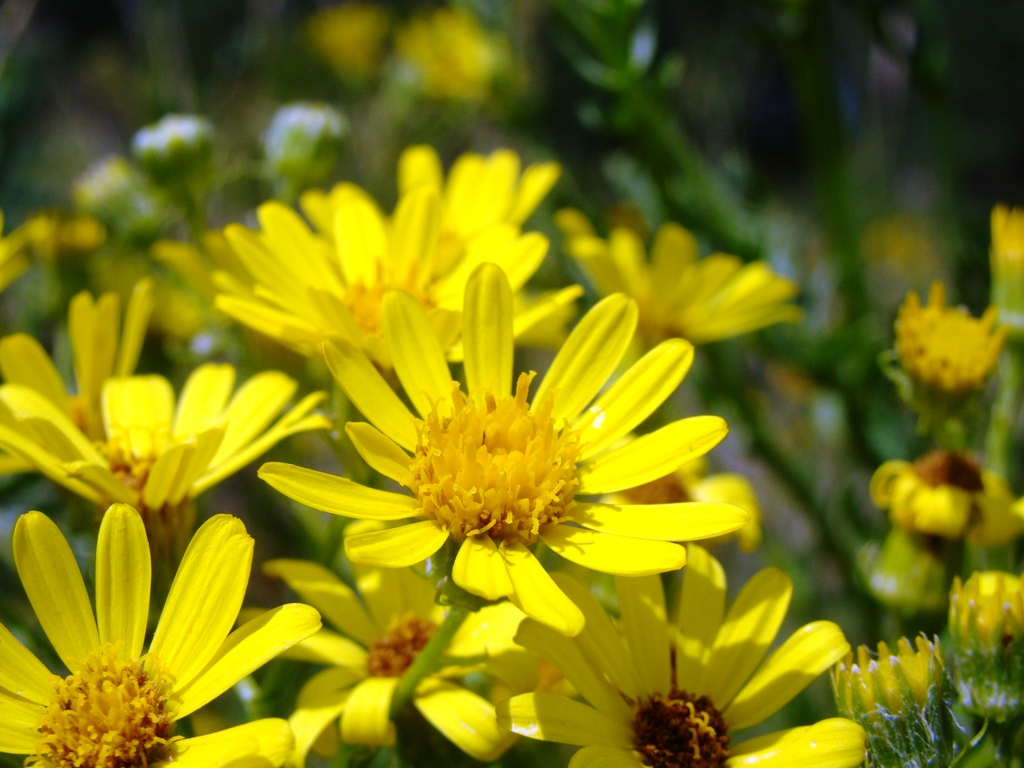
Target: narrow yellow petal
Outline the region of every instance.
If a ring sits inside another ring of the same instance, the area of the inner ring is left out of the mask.
[[[761,661],[775,637],[787,611],[792,591],[792,582],[783,572],[775,568],[765,568],[749,580],[730,607],[718,634],[707,663],[709,667],[718,671],[711,679],[704,679],[704,688],[693,693],[709,695],[719,708],[725,709]]]
[[[514,734],[499,727],[496,721],[494,707],[490,702],[458,685],[435,679],[420,687],[413,699],[413,704],[422,716],[458,747],[477,760],[491,762],[497,760],[515,740]]]
[[[281,411],[296,392],[297,384],[292,378],[276,371],[264,371],[247,380],[231,398],[223,412],[222,418],[225,429],[225,436],[214,462],[218,464],[242,449],[265,430]],[[219,375],[227,376],[226,370]]]
[[[221,416],[234,388],[235,378],[235,370],[232,365],[208,363],[197,368],[187,379],[181,393],[174,421],[173,432],[174,436],[180,439],[221,424]]]
[[[137,510],[125,504],[114,504],[105,512],[99,531],[96,554],[96,609],[100,641],[120,644],[119,652],[125,659],[136,659],[141,656],[149,614],[151,571],[151,556],[144,523]]]
[[[411,457],[389,438],[373,426],[365,422],[349,422],[344,429],[362,458],[376,471],[402,485],[408,485],[411,478]]]
[[[556,553],[575,563],[599,572],[630,576],[638,576],[662,573],[684,567],[686,560],[685,547],[671,542],[623,536],[560,524],[546,527],[540,532],[541,539]]]
[[[387,251],[387,240],[386,221],[375,204],[364,196],[351,195],[338,205],[334,221],[334,235],[336,248],[345,280],[350,284],[359,281],[372,285],[378,278],[379,265],[383,264]]]
[[[622,620],[621,625],[629,649],[639,674],[643,694],[649,695],[655,693],[668,694],[671,682],[669,638],[664,592],[659,577],[654,576],[640,577],[616,577],[616,588]]]
[[[513,295],[507,278],[500,268],[492,264],[483,264],[473,273],[466,287],[462,337],[464,349],[466,379],[470,394],[485,389],[497,398],[510,394],[513,371]]]
[[[160,456],[152,467],[144,489],[144,499],[151,508],[158,508],[164,502],[175,505],[181,502],[186,496],[193,497],[199,493],[202,488],[197,488],[199,477],[209,477],[209,470],[224,437],[224,431],[219,428],[212,428],[191,437],[188,442],[173,447]],[[163,471],[167,473],[165,477],[159,477]],[[158,481],[162,485],[156,488]],[[179,452],[177,459],[173,456]]]
[[[320,629],[321,625],[320,616],[314,608],[300,604],[290,604],[278,607],[248,622],[230,634],[204,669],[186,686],[175,691],[175,718],[184,717],[209,702],[268,661]]]
[[[58,527],[42,513],[33,511],[21,516],[15,524],[12,540],[14,560],[24,588],[44,632],[65,665],[74,672],[80,669],[81,661],[99,646],[99,637],[96,622],[83,579],[71,549]]]
[[[268,717],[206,735],[182,740],[172,743],[170,764],[182,768],[258,768],[262,766],[281,766],[294,750],[294,738],[286,720]]]
[[[289,718],[288,722],[295,738],[295,748],[290,764],[304,766],[306,757],[313,746],[331,723],[339,717],[347,705],[348,692],[336,694],[329,699],[325,699],[312,706],[299,707]]]
[[[0,752],[16,754],[35,754],[35,745],[40,736],[37,727],[39,719],[45,711],[44,707],[36,703],[17,698],[0,690]]]
[[[612,493],[638,486],[664,476],[691,460],[705,454],[721,441],[728,431],[725,421],[716,416],[698,416],[679,420],[596,457],[580,466],[578,493],[586,495]]]
[[[70,403],[64,382],[50,358],[38,341],[25,334],[15,334],[0,339],[0,372],[6,382],[19,384],[35,390],[50,401],[62,411],[70,415]]]
[[[544,162],[531,165],[525,169],[520,180],[519,187],[516,192],[513,206],[506,217],[509,222],[520,225],[529,217],[557,181],[561,173],[561,167],[558,163],[550,162]]]
[[[420,414],[425,417],[431,412],[436,401],[450,397],[452,388],[452,377],[438,339],[423,308],[416,299],[404,291],[394,290],[386,294],[382,302],[382,321],[384,338],[391,356],[395,371],[407,395]]]
[[[854,768],[861,765],[865,759],[865,748],[866,736],[860,725],[843,718],[830,718],[814,724],[769,734],[740,743],[731,748],[731,756],[725,763],[726,768],[743,768],[747,766],[759,768]]]
[[[158,454],[163,447],[159,442],[169,434],[172,423],[174,408],[174,394],[169,381],[161,376],[151,375],[107,380],[103,386],[102,401],[103,420],[108,436],[116,436],[125,443],[126,448],[136,457],[150,457]]]
[[[419,186],[402,195],[399,200],[392,219],[388,257],[401,278],[407,278],[414,270],[422,278],[430,278],[439,236],[441,221],[439,190],[431,186]]]
[[[129,376],[134,374],[154,306],[153,289],[153,282],[151,278],[144,278],[136,284],[129,299],[123,323],[121,340],[113,373],[117,376]]]
[[[4,625],[0,623],[0,688],[38,704],[48,704],[53,694],[52,676],[48,669],[38,660],[34,654],[22,645]]]
[[[389,711],[393,695],[400,678],[392,677],[373,677],[360,682],[352,691],[341,720],[341,736],[344,743],[374,746],[385,746],[393,744],[395,740],[395,729],[389,718]]]
[[[439,190],[442,188],[444,179],[441,161],[436,151],[428,145],[415,145],[409,147],[402,152],[398,162],[398,191],[402,194],[420,185],[429,185]]]
[[[645,539],[657,539],[669,541],[688,541],[714,537],[737,530],[750,521],[750,514],[736,506],[713,502],[681,502],[683,503],[623,505],[616,504],[578,503],[573,510],[573,521],[587,528],[606,533]]]
[[[676,650],[676,678],[680,687],[692,691],[704,690],[703,678],[708,671],[707,658],[714,643],[725,611],[726,583],[723,567],[706,549],[696,544],[689,544],[687,548],[688,562],[684,571],[680,596],[677,607],[677,616],[672,618],[679,628]]]
[[[569,763],[568,768],[645,768],[635,750],[600,746],[589,746],[581,749],[574,754]]]
[[[780,709],[821,674],[846,655],[850,648],[840,628],[832,622],[818,621],[802,627],[775,650],[722,713],[731,728],[738,729],[749,727],[763,721]]]
[[[503,544],[499,550],[505,561],[514,590],[510,600],[527,615],[567,636],[578,635],[584,625],[584,614],[560,589],[533,554],[521,543],[510,544]]]
[[[69,305],[68,326],[73,356],[73,362],[79,393],[85,403],[90,407],[99,402],[104,381],[110,377],[114,370],[119,320],[119,299],[115,293],[103,294],[97,302],[86,290],[73,297]]]
[[[599,453],[626,435],[655,411],[675,390],[690,368],[694,353],[692,343],[677,339],[671,339],[658,345],[633,365],[602,394],[575,420],[574,427],[581,429],[580,440],[582,446],[579,457],[584,460]]]
[[[531,409],[536,412],[549,397],[554,398],[553,418],[574,419],[604,385],[620,362],[633,336],[636,327],[638,314],[636,303],[625,295],[615,294],[604,299],[596,305],[581,319],[559,351],[543,379],[533,400]]]
[[[240,519],[221,514],[211,518],[199,528],[189,545],[175,576],[150,647],[162,666],[174,676],[176,691],[188,684],[214,656],[227,636],[239,612],[248,582],[254,544]]]
[[[380,531],[369,532],[346,537],[344,544],[346,555],[354,562],[385,567],[406,567],[421,562],[435,553],[448,540],[448,532],[433,521],[427,520]]]
[[[610,717],[591,707],[560,695],[540,693],[518,695],[498,704],[496,708],[497,721],[499,725],[521,735],[536,739],[580,746],[607,746],[627,749],[632,748],[633,736],[631,723]]]
[[[339,385],[358,410],[368,418],[370,422],[401,447],[412,451],[415,447],[417,439],[414,417],[386,382],[364,353],[347,342],[324,344],[325,357],[332,374]]]
[[[353,640],[326,629],[320,631],[300,642],[280,655],[281,657],[323,665],[339,665],[331,669],[352,671],[357,669],[362,671],[355,677],[361,677],[366,665],[366,650]]]
[[[357,591],[379,627],[386,628],[397,617],[401,617],[410,612],[422,617],[429,617],[441,608],[435,604],[435,591],[431,582],[410,569],[373,567],[360,564],[353,564]],[[358,530],[347,530],[346,535],[352,535],[371,530],[372,524],[363,523],[350,526]],[[382,530],[385,526],[379,523],[375,530]]]
[[[514,591],[505,562],[492,539],[486,535],[467,537],[460,547],[452,571],[452,576],[456,584],[470,592],[490,600],[496,600],[509,595]]]
[[[346,478],[279,462],[271,462],[263,465],[258,472],[258,476],[272,487],[297,502],[328,513],[360,519],[399,520],[419,515],[420,505],[416,497],[368,488]]]
[[[38,438],[37,442],[51,454],[59,457],[65,461],[83,459],[95,464],[106,465],[106,460],[89,439],[71,420],[68,415],[39,393],[27,387],[17,384],[5,384],[0,389],[0,400],[16,423],[9,426],[21,425],[28,432],[34,432]]]
[[[257,213],[264,241],[274,255],[283,263],[287,263],[293,272],[307,285],[315,285],[340,294],[344,289],[339,270],[331,252],[322,239],[316,237],[297,213],[289,207],[273,201],[259,206]]]

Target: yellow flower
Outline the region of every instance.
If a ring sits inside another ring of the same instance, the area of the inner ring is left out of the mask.
[[[62,256],[88,254],[97,250],[106,241],[106,230],[100,222],[89,215],[81,214],[69,214],[56,211],[43,211],[35,214],[22,225],[26,239],[38,258],[49,260]]]
[[[709,451],[728,431],[722,418],[703,416],[680,420],[642,437],[617,445],[677,388],[692,360],[692,345],[676,339],[662,343],[599,395],[624,355],[636,328],[636,305],[624,295],[611,296],[594,307],[574,329],[529,402],[528,393],[533,373],[520,373],[513,392],[513,344],[512,291],[501,269],[484,264],[467,283],[463,329],[468,394],[454,381],[424,311],[411,295],[396,291],[384,298],[385,338],[400,382],[418,414],[414,416],[365,355],[347,342],[325,345],[328,366],[353,405],[373,423],[349,423],[346,429],[357,450],[372,468],[410,489],[413,496],[366,488],[343,478],[285,464],[265,464],[258,474],[275,488],[303,504],[335,514],[379,520],[423,519],[400,527],[348,537],[344,546],[351,561],[391,567],[406,567],[430,557],[451,539],[459,548],[452,575],[457,586],[492,601],[507,596],[528,615],[569,635],[582,629],[583,615],[554,584],[529,547],[540,541],[566,559],[592,569],[619,574],[651,574],[677,569],[685,563],[685,549],[672,541],[713,537],[738,529],[750,519],[747,512],[725,504],[618,505],[575,501],[575,495],[611,494],[648,482]]]
[[[318,608],[337,631],[325,628],[284,654],[288,657],[329,666],[304,685],[290,722],[296,737],[295,765],[302,766],[311,747],[325,755],[335,752],[337,739],[328,726],[339,719],[342,742],[375,746],[393,744],[396,734],[388,716],[397,684],[444,618],[444,610],[434,602],[434,590],[428,581],[408,569],[385,569],[355,566],[358,595],[328,570],[309,561],[275,560],[264,564],[266,574],[282,578],[294,592]],[[485,607],[468,617],[445,650],[446,657],[487,658],[486,663],[450,666],[426,677],[418,686],[410,702],[443,735],[477,760],[494,761],[510,746],[513,737],[496,726],[493,704],[462,686],[457,679],[481,668],[504,679],[517,690],[531,690],[537,681],[537,666],[532,656],[511,641],[523,614],[508,602]]]
[[[945,307],[945,290],[941,282],[932,283],[927,306],[922,307],[917,293],[911,290],[900,308],[895,326],[897,354],[903,367],[917,383],[937,392],[959,395],[977,388],[984,382],[995,366],[1006,336],[1005,328],[994,329],[998,309],[990,306],[980,319],[974,319],[964,309]]]
[[[572,209],[559,211],[556,221],[567,239],[567,252],[580,263],[601,295],[622,292],[636,299],[640,310],[640,326],[646,348],[672,336],[682,337],[695,344],[710,342],[750,332],[781,322],[796,322],[802,318],[802,310],[789,303],[799,291],[797,284],[772,272],[767,263],[760,261],[745,265],[737,257],[719,253],[699,259],[697,242],[693,235],[678,224],[666,223],[656,233],[648,262],[642,240],[632,229],[615,227],[607,241],[598,237],[584,215]]]
[[[326,396],[320,392],[309,395],[271,426],[271,422],[292,397],[298,385],[280,372],[264,372],[251,378],[232,396],[236,374],[232,365],[211,363],[198,367],[187,380],[176,408],[172,385],[160,375],[113,377],[97,383],[101,388],[102,431],[98,438],[89,437],[75,422],[71,399],[43,365],[24,367],[17,382],[0,385],[0,447],[69,490],[103,507],[114,502],[130,503],[142,512],[153,548],[162,556],[178,554],[191,530],[194,514],[193,498],[252,461],[288,435],[331,425],[325,417],[309,413]]]
[[[993,546],[1007,543],[1024,532],[1024,518],[1013,512],[1014,497],[1006,481],[993,473],[984,470],[966,455],[938,449],[918,459],[913,463],[896,460],[887,462],[877,469],[871,481],[870,491],[872,499],[879,508],[888,509],[892,523],[911,533],[939,536],[949,539],[965,539],[979,546]]]
[[[508,66],[509,55],[507,41],[500,35],[486,32],[470,12],[461,8],[439,8],[427,14],[422,14],[409,21],[396,31],[395,45],[397,52],[414,67],[418,74],[423,92],[429,97],[443,99],[481,100],[490,95],[493,82],[498,74]]]
[[[367,3],[346,2],[335,6],[323,9],[310,18],[306,28],[312,44],[319,56],[343,77],[358,80],[370,78],[376,73],[383,59],[387,39],[390,29],[390,20],[387,11],[379,6]]]
[[[716,502],[734,505],[748,512],[750,516],[749,522],[734,533],[704,541],[705,546],[715,545],[736,538],[741,549],[746,552],[751,552],[759,546],[762,536],[761,523],[762,515],[753,486],[744,476],[733,473],[707,474],[707,461],[702,458],[688,463],[670,474],[619,494],[620,500],[627,503],[659,504],[685,502]]]
[[[660,579],[655,576],[616,579],[621,621],[617,628],[592,595],[569,577],[554,576],[587,617],[585,627],[575,638],[564,638],[532,620],[523,621],[515,641],[558,666],[588,704],[551,694],[535,693],[516,696],[497,705],[498,724],[524,736],[583,747],[571,760],[571,766],[651,767],[690,766],[694,768],[808,765],[851,768],[865,760],[864,733],[860,726],[839,717],[734,743],[734,732],[756,725],[775,713],[850,649],[841,629],[830,621],[817,621],[802,627],[765,659],[785,616],[792,590],[791,581],[779,570],[769,567],[750,580],[726,612],[724,573],[719,563],[699,546],[690,546],[679,603],[670,617]]]
[[[251,278],[250,285],[221,273],[214,276],[221,292],[215,303],[224,313],[305,354],[318,354],[324,340],[343,340],[362,347],[381,368],[391,365],[382,337],[381,302],[394,289],[405,290],[420,302],[448,352],[455,346],[466,282],[475,267],[484,262],[499,264],[518,293],[544,260],[549,241],[540,233],[521,234],[519,228],[557,179],[559,167],[551,162],[529,166],[521,175],[518,155],[503,149],[486,158],[468,153],[459,158],[445,181],[437,154],[426,146],[408,148],[399,162],[400,201],[389,221],[365,191],[351,184],[339,184],[329,193],[310,191],[301,196],[302,207],[319,233],[312,232],[295,212],[275,202],[259,207],[260,233],[232,224],[224,232]],[[521,336],[557,314],[582,292],[576,285],[524,305],[516,315],[515,333]]]
[[[6,237],[2,236],[4,220],[2,211],[0,211],[0,291],[6,288],[10,283],[27,269],[29,264],[24,252],[27,239],[24,229],[19,228],[10,233]]]
[[[996,206],[991,213],[991,260],[993,280],[992,291],[993,303],[1000,308],[1000,322],[1018,337],[1024,330],[1024,209]]]
[[[143,765],[205,768],[262,758],[264,765],[280,766],[292,750],[293,738],[285,720],[266,719],[196,738],[174,736],[176,723],[224,692],[285,649],[318,631],[321,617],[309,605],[283,605],[231,632],[248,583],[254,542],[239,519],[226,515],[215,516],[197,531],[178,570],[147,652],[142,653],[150,609],[150,557],[144,525],[136,510],[119,503],[108,510],[99,531],[96,556],[95,614],[74,555],[56,525],[40,512],[28,512],[17,521],[13,536],[14,560],[26,593],[45,633],[70,673],[65,678],[53,674],[0,624],[0,751],[35,756],[36,765],[52,768],[118,768]]]

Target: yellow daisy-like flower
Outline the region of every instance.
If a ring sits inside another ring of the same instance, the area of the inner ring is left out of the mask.
[[[266,452],[283,438],[296,433],[331,426],[327,417],[309,413],[326,395],[320,391],[307,396],[274,423],[274,419],[294,394],[298,384],[280,372],[264,372],[253,377],[233,394],[236,375],[232,365],[211,363],[198,367],[186,381],[177,407],[171,383],[159,375],[112,377],[101,382],[102,432],[95,438],[84,432],[74,418],[73,404],[58,377],[54,382],[45,366],[23,366],[20,378],[0,386],[0,448],[69,490],[103,507],[114,502],[130,503],[142,512],[153,548],[162,556],[178,554],[191,530],[194,513],[193,498]]]
[[[563,638],[537,622],[524,620],[516,636],[517,642],[558,666],[588,704],[554,694],[534,693],[515,696],[497,706],[499,724],[523,736],[584,747],[570,761],[571,768],[670,768],[710,768],[752,766],[854,768],[865,759],[865,734],[860,726],[845,719],[835,718],[734,743],[734,733],[758,724],[776,712],[850,650],[839,626],[824,620],[804,625],[765,659],[785,616],[792,590],[791,581],[779,570],[768,567],[749,581],[726,612],[725,575],[719,563],[700,546],[690,546],[679,602],[671,619],[659,577],[616,579],[621,621],[618,628],[591,593],[566,576],[554,576],[587,617],[585,627],[575,638]]]
[[[763,260],[745,265],[738,257],[719,253],[700,259],[696,238],[688,231],[676,223],[665,224],[656,233],[648,261],[642,239],[630,228],[616,227],[607,240],[598,237],[590,223],[578,210],[564,209],[555,217],[567,240],[567,251],[581,265],[601,295],[622,292],[636,299],[640,310],[640,329],[647,348],[667,338],[681,336],[695,345],[740,335],[781,322],[796,322],[804,317],[801,309],[790,303],[800,290],[797,283],[775,274]]]
[[[133,508],[119,503],[108,510],[99,531],[96,556],[95,613],[72,550],[55,524],[40,512],[29,512],[18,520],[13,533],[13,555],[22,583],[43,629],[70,674],[55,675],[0,624],[0,752],[34,755],[35,764],[49,768],[122,768],[126,766],[242,766],[259,757],[264,765],[280,766],[292,751],[293,738],[285,720],[266,719],[200,737],[183,739],[174,735],[176,723],[215,698],[281,652],[320,629],[320,617],[314,609],[300,603],[281,606],[231,632],[248,582],[254,543],[240,520],[227,515],[216,515],[197,531],[177,572],[147,652],[143,649],[150,609],[150,555],[143,520]]]
[[[490,95],[493,82],[500,71],[506,67],[509,57],[507,42],[502,36],[484,30],[474,15],[462,8],[439,8],[429,13],[415,17],[396,31],[395,46],[397,53],[411,64],[419,74],[422,90],[429,97],[440,99],[482,100]]]
[[[1013,511],[1014,497],[1008,484],[1003,478],[983,469],[967,455],[938,449],[918,459],[913,463],[896,460],[887,462],[877,469],[871,480],[870,491],[872,500],[879,508],[888,509],[892,523],[911,533],[939,536],[949,539],[964,539],[981,546],[994,546],[1009,542],[1024,532],[1024,519]]]
[[[50,260],[64,256],[75,256],[92,253],[101,247],[106,239],[106,229],[97,219],[85,214],[71,214],[58,211],[44,211],[35,214],[23,224],[25,237],[36,256],[45,260]]]
[[[569,561],[603,572],[639,575],[675,570],[685,564],[685,549],[674,541],[714,537],[736,530],[750,519],[747,512],[731,505],[698,503],[631,505],[579,502],[575,496],[611,494],[646,483],[707,452],[727,434],[724,420],[710,415],[685,419],[616,446],[675,390],[692,362],[693,346],[679,340],[663,342],[599,395],[625,353],[636,328],[636,304],[619,294],[597,304],[576,326],[530,400],[531,373],[520,373],[513,393],[513,339],[512,292],[504,273],[494,265],[483,265],[468,282],[462,326],[468,394],[453,379],[422,307],[408,294],[396,291],[385,297],[382,312],[386,339],[398,378],[418,414],[414,416],[365,355],[347,342],[325,345],[328,366],[354,406],[373,423],[350,423],[346,429],[357,450],[372,468],[410,489],[413,496],[366,488],[343,478],[285,464],[265,464],[258,474],[282,493],[308,506],[349,517],[388,520],[420,517],[420,522],[346,538],[345,549],[351,561],[401,568],[429,558],[450,539],[459,547],[452,576],[460,587],[492,601],[508,596],[524,613],[571,636],[582,628],[583,615],[556,586],[529,548],[539,541]]]
[[[340,184],[328,193],[313,190],[302,195],[301,205],[318,232],[311,231],[295,212],[277,203],[267,203],[258,210],[261,233],[233,224],[224,233],[251,277],[250,285],[219,272],[215,277],[221,292],[215,303],[225,314],[305,354],[319,354],[323,341],[342,340],[361,347],[382,367],[390,367],[381,321],[381,300],[394,289],[406,290],[424,307],[447,352],[456,342],[466,280],[479,263],[498,263],[518,293],[540,265],[548,249],[548,240],[540,233],[521,234],[519,228],[557,179],[560,169],[553,162],[530,166],[521,175],[518,155],[502,149],[487,158],[470,154],[461,156],[445,181],[438,156],[429,147],[411,147],[399,162],[399,201],[393,216],[386,218],[366,192],[352,184]],[[515,330],[517,337],[542,324],[581,294],[580,287],[571,286],[526,304],[516,313]]]
[[[276,560],[264,564],[266,574],[282,578],[295,593],[316,607],[338,631],[326,628],[291,649],[286,656],[328,666],[303,687],[290,722],[296,737],[296,751],[291,763],[302,766],[311,747],[326,755],[335,752],[338,733],[344,743],[378,746],[394,744],[395,730],[388,716],[399,680],[443,621],[445,611],[434,602],[434,590],[430,583],[409,569],[385,569],[355,566],[358,595],[324,567],[306,561]],[[459,684],[458,679],[469,672],[484,669],[505,679],[517,690],[531,690],[537,681],[537,665],[532,656],[511,641],[523,614],[508,602],[486,607],[468,617],[445,650],[445,656],[470,658],[472,664],[448,666],[422,680],[411,697],[411,704],[448,739],[478,760],[495,761],[513,741],[511,735],[496,726],[493,704]],[[332,722],[339,721],[339,731],[327,730]]]
[[[994,208],[991,215],[991,260],[993,280],[992,293],[993,303],[1000,308],[1001,323],[1018,336],[1024,331],[1024,209],[999,205]]]
[[[320,10],[307,22],[307,29],[310,40],[318,55],[342,77],[359,80],[370,78],[377,72],[384,57],[385,47],[391,24],[387,10],[377,5],[358,2],[348,2]]]
[[[24,229],[18,228],[6,236],[2,236],[4,220],[2,211],[0,211],[0,291],[4,290],[8,285],[28,268],[29,264],[25,254],[25,247],[27,240]]]
[[[739,546],[745,552],[751,552],[759,546],[762,538],[761,520],[762,516],[755,490],[748,479],[736,473],[724,473],[708,474],[707,462],[702,458],[687,463],[672,473],[618,495],[618,500],[625,503],[662,504],[685,502],[703,502],[731,504],[749,512],[750,521],[734,533],[701,542],[706,546],[712,546],[736,538]]]
[[[932,284],[927,305],[922,307],[917,293],[911,290],[900,308],[895,326],[896,336],[896,352],[903,367],[915,381],[937,392],[960,395],[979,387],[994,369],[1006,336],[1006,329],[994,327],[998,310],[994,306],[988,308],[980,319],[975,319],[961,308],[945,307],[945,287],[938,280]]]

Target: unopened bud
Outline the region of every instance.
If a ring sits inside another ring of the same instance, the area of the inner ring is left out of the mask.
[[[265,138],[265,153],[272,172],[293,188],[297,189],[321,182],[329,176],[336,162],[340,145],[348,130],[347,122],[341,113],[327,104],[317,103],[295,103],[281,108],[275,114],[268,128]]]

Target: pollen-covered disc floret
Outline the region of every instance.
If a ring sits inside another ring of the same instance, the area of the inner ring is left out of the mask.
[[[707,696],[696,697],[687,691],[673,690],[668,699],[656,694],[638,709],[633,724],[636,750],[643,756],[644,764],[656,768],[718,768],[724,765],[729,756],[730,739],[723,717]]]
[[[162,677],[153,657],[142,660],[119,660],[115,647],[108,643],[86,658],[81,669],[54,684],[54,697],[37,725],[41,735],[37,743],[35,760],[38,764],[66,768],[143,768],[168,757],[166,750],[172,738],[174,723],[166,708],[168,681]]]
[[[376,279],[369,282],[357,278],[348,284],[342,300],[363,332],[368,335],[377,336],[382,335],[382,304],[384,296],[390,291],[400,289],[410,293],[428,311],[435,307],[436,303],[429,286],[419,289],[417,277],[418,271],[416,264],[409,266],[409,274],[404,279],[387,271],[379,262],[376,266]]]
[[[371,644],[367,659],[367,670],[370,675],[376,677],[401,677],[426,645],[436,630],[436,624],[429,620],[419,618],[415,614],[409,613],[403,617],[395,619],[388,628],[387,632]]]
[[[462,542],[467,536],[486,534],[495,541],[534,543],[542,526],[570,520],[577,483],[575,462],[580,445],[576,431],[559,429],[551,415],[551,401],[531,414],[527,400],[532,373],[519,375],[515,395],[498,399],[488,393],[477,392],[470,399],[454,384],[450,403],[439,402],[418,429],[418,441],[411,467],[411,488],[420,500],[424,514],[445,526],[454,540]]]

